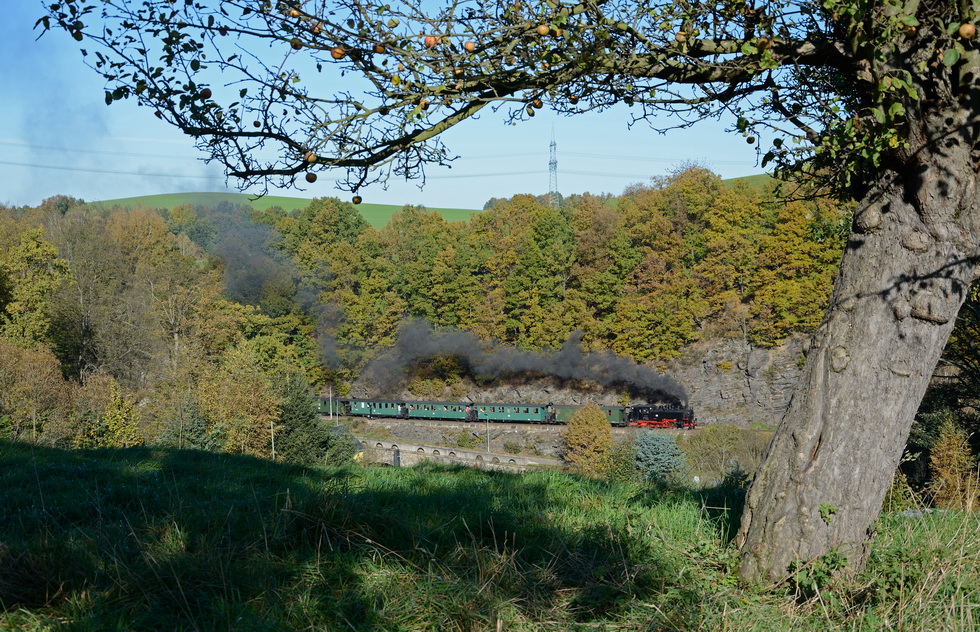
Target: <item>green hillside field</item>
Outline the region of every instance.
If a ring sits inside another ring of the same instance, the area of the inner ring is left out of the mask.
[[[257,210],[264,210],[277,206],[287,211],[304,209],[312,200],[308,198],[279,196],[255,197],[249,194],[235,193],[221,193],[189,192],[131,197],[91,202],[92,206],[104,208],[122,207],[127,208],[143,207],[161,209],[169,209],[182,204],[192,204],[206,206],[214,206],[225,201],[237,205],[248,205]],[[364,203],[357,206],[359,212],[369,224],[376,228],[382,228],[396,211],[401,210],[402,206]],[[431,211],[437,212],[448,221],[468,221],[473,214],[481,211],[476,209],[434,208],[426,207]],[[772,179],[767,173],[739,178],[724,180],[725,185],[731,186],[739,182],[744,182],[752,186],[763,186]]]
[[[106,208],[121,207],[134,208],[139,206],[161,209],[169,209],[182,204],[192,204],[206,206],[214,206],[225,201],[237,205],[249,205],[258,211],[277,206],[287,211],[302,209],[309,205],[312,200],[307,198],[276,196],[267,196],[256,198],[248,194],[234,193],[174,193],[133,197],[91,202],[92,205]],[[402,209],[397,205],[373,204],[365,203],[357,206],[358,210],[368,223],[377,228],[383,227],[394,213]],[[479,210],[468,209],[429,208],[428,210],[438,212],[448,221],[466,221]]]

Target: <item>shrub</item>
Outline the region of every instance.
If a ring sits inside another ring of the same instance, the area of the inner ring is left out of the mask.
[[[570,471],[596,478],[604,477],[609,469],[613,443],[610,423],[599,406],[593,402],[584,406],[574,413],[561,437],[561,453]]]
[[[971,509],[977,496],[977,486],[974,474],[974,464],[966,435],[955,423],[954,418],[948,417],[940,426],[938,438],[932,448],[930,456],[930,469],[932,476],[929,487],[937,507],[944,508]]]
[[[638,475],[636,456],[636,441],[631,438],[614,444],[610,455],[609,468],[606,476],[611,480],[618,481],[628,481],[636,479]]]
[[[636,464],[640,472],[647,478],[654,481],[663,483],[670,482],[684,466],[684,454],[677,445],[675,437],[667,432],[645,431],[639,434],[636,439]]]
[[[888,512],[899,512],[917,508],[919,503],[914,492],[908,482],[906,475],[899,469],[897,469],[892,482],[886,494],[883,504],[883,511]]]
[[[179,418],[169,420],[155,442],[161,446],[185,449],[194,449],[218,452],[226,442],[219,428],[208,423],[196,407],[190,407],[187,411],[181,410]]]

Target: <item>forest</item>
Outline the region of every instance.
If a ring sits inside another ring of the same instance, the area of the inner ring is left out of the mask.
[[[702,166],[689,166],[631,187],[618,197],[573,194],[554,209],[532,194],[493,199],[468,222],[449,222],[422,207],[404,206],[380,231],[368,226],[352,204],[333,198],[315,199],[301,213],[233,206],[105,209],[63,195],[35,207],[0,207],[0,436],[64,447],[100,447],[154,444],[194,447],[267,457],[286,454],[298,410],[312,393],[347,393],[371,358],[395,343],[402,323],[420,318],[436,328],[469,331],[489,346],[507,344],[530,350],[556,349],[576,334],[586,350],[608,350],[653,366],[679,354],[693,341],[736,336],[763,347],[816,328],[825,309],[849,226],[851,207],[795,195],[783,185],[730,185]],[[466,376],[467,367],[455,358],[431,358],[415,368],[415,374],[445,385]],[[951,343],[968,375],[971,336],[960,334]]]

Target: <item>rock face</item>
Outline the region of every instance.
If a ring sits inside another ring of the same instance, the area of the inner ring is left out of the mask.
[[[700,424],[733,424],[744,428],[754,424],[776,425],[786,409],[802,363],[804,338],[797,338],[773,348],[753,347],[741,340],[720,340],[699,343],[688,348],[683,356],[664,364],[663,369],[687,390],[690,403]],[[607,406],[626,403],[623,393],[602,389],[593,384],[563,382],[553,379],[530,376],[523,380],[478,385],[468,381],[423,395],[405,390],[386,396],[395,399],[518,403],[581,405],[591,400]],[[357,397],[365,396],[369,389],[355,385],[352,394]]]
[[[742,341],[728,340],[696,345],[687,350],[684,356],[668,364],[667,371],[688,390],[692,407],[700,424],[733,424],[744,427],[757,423],[775,426],[788,406],[792,391],[798,379],[802,365],[804,338],[794,338],[779,346],[768,348],[753,347]]]

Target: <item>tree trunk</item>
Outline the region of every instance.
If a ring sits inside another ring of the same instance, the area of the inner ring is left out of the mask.
[[[914,129],[907,164],[886,173],[859,205],[827,313],[811,341],[801,379],[750,489],[738,537],[741,548],[741,577],[752,582],[783,579],[794,560],[808,561],[834,550],[842,552],[857,569],[863,563],[873,527],[903,452],[913,419],[975,274],[978,243],[977,177],[973,136],[964,132],[970,115],[963,112],[957,120],[934,118],[945,133],[927,133],[925,119]]]

